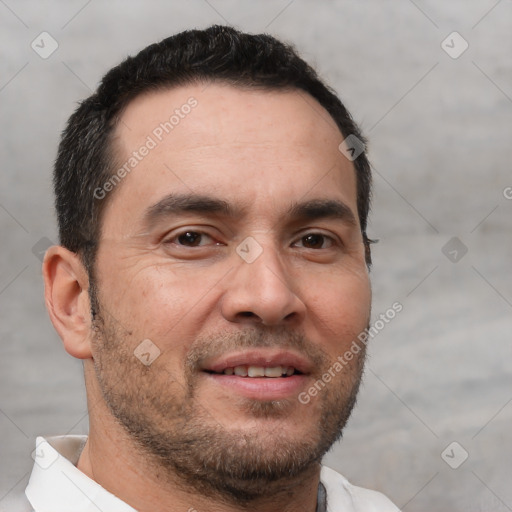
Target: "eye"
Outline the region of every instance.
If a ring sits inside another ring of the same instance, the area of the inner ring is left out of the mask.
[[[197,247],[206,245],[213,241],[212,237],[202,232],[188,230],[184,232],[177,234],[167,240],[166,239],[166,243],[174,243],[177,245],[187,247]]]
[[[302,247],[309,249],[325,249],[329,248],[333,246],[335,242],[332,237],[319,233],[309,233],[299,239],[302,244]]]

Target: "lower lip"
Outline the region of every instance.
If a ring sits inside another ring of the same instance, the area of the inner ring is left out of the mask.
[[[264,401],[291,398],[296,398],[299,392],[306,387],[307,376],[303,375],[294,375],[287,377],[280,378],[260,377],[242,377],[234,375],[214,374],[207,373],[206,376],[215,383],[248,398]]]

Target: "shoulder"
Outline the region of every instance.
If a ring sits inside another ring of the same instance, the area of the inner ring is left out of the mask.
[[[327,466],[322,466],[321,475],[321,480],[326,488],[327,494],[327,508],[328,512],[337,512],[344,509],[351,510],[355,512],[399,512],[399,510],[386,496],[379,492],[353,485],[343,476]]]

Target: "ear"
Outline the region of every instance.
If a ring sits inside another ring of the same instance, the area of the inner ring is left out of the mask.
[[[75,358],[86,359],[93,357],[90,344],[92,328],[89,297],[88,295],[89,281],[87,272],[78,255],[61,246],[52,246],[47,251],[43,263],[43,274],[45,286],[45,302],[52,323],[62,340],[66,351]]]

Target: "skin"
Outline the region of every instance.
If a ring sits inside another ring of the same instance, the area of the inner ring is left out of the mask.
[[[355,170],[337,148],[344,138],[324,109],[312,98],[299,91],[244,90],[221,84],[187,86],[140,96],[128,105],[116,130],[116,150],[121,166],[153,130],[192,95],[199,104],[125,177],[108,198],[102,221],[102,234],[94,275],[101,315],[92,320],[88,276],[78,256],[57,245],[48,250],[43,267],[47,308],[68,353],[84,361],[91,431],[77,468],[138,510],[155,512],[167,510],[228,511],[248,509],[256,511],[315,511],[320,468],[319,460],[311,461],[291,478],[265,482],[263,492],[245,501],[183,479],[178,470],[160,459],[123,426],[116,414],[121,410],[154,427],[154,431],[179,436],[191,421],[222,434],[241,458],[245,458],[244,438],[259,456],[268,461],[286,447],[307,450],[333,438],[333,432],[322,433],[322,421],[340,430],[347,418],[332,416],[345,407],[348,416],[363,366],[363,350],[306,406],[296,396],[309,388],[368,325],[371,291],[357,209]],[[235,350],[262,349],[268,354],[282,349],[296,353],[309,363],[307,372],[291,395],[270,400],[264,388],[260,397],[248,396],[236,386],[221,385],[198,367]],[[146,210],[170,194],[199,194],[223,200],[239,211],[232,217],[221,214],[190,212],[144,221]],[[335,218],[298,219],[287,216],[291,204],[312,200],[339,200],[353,213],[354,221]],[[147,367],[132,354],[142,341],[150,338],[161,354]],[[251,264],[244,261],[235,250],[246,237],[253,237],[263,251]],[[199,246],[189,246],[176,236],[188,231],[206,233]],[[323,234],[326,238],[303,238],[310,234]]]

